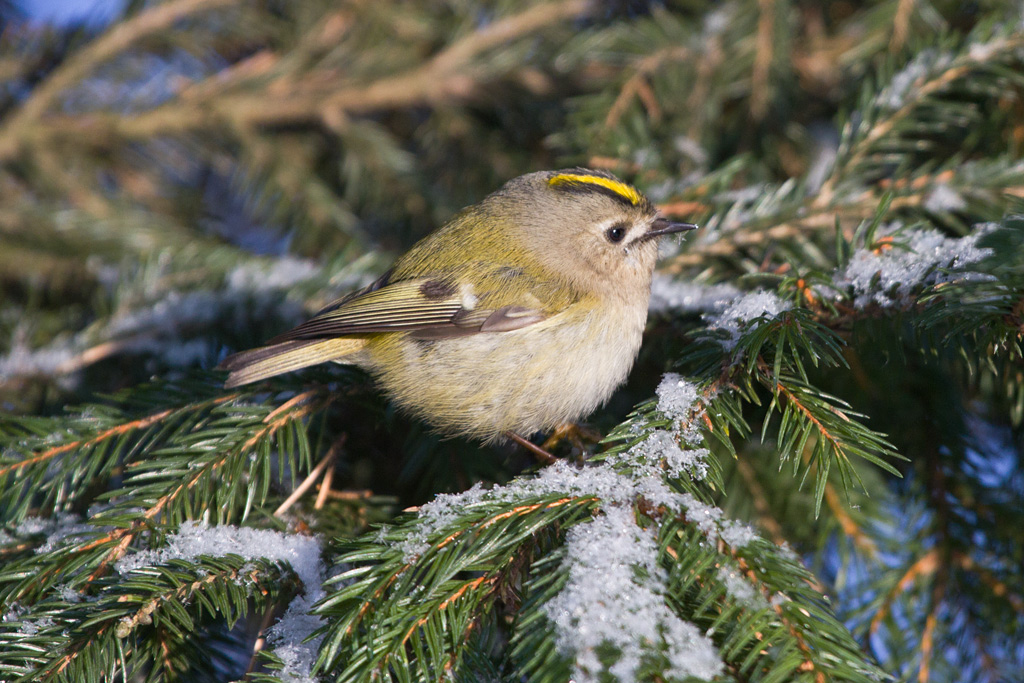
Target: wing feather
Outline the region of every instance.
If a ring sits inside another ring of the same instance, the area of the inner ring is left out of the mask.
[[[514,274],[519,281],[513,287],[506,268],[493,273],[477,273],[473,280],[477,286],[467,290],[458,272],[396,280],[392,271],[369,286],[338,300],[322,310],[310,320],[268,342],[273,345],[296,340],[309,340],[390,332],[409,332],[420,338],[440,339],[478,333],[497,333],[518,329],[544,320],[549,314],[533,291],[545,288],[545,283],[536,281],[520,271]]]
[[[450,325],[455,317],[463,308],[461,300],[457,297],[434,299],[424,296],[421,290],[427,279],[419,278],[387,284],[377,289],[345,299],[292,330],[272,339],[269,343],[279,343],[291,340],[308,339],[415,329],[438,326]]]
[[[391,270],[374,283],[330,304],[307,322],[267,342],[265,346],[236,354],[226,359],[220,367],[231,372],[225,386],[234,387],[325,361],[354,362],[367,343],[366,334],[405,331],[420,339],[444,339],[483,333],[502,333],[540,322],[548,317],[540,301],[532,292],[539,284],[534,282],[520,282],[518,287],[509,287],[508,275],[499,271],[499,277],[477,279],[478,292],[462,291],[451,282],[459,280],[422,277],[394,282]]]

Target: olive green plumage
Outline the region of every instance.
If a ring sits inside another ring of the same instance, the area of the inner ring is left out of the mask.
[[[695,227],[660,220],[650,202],[633,188],[602,172],[579,169],[530,174],[515,179],[413,246],[375,283],[328,306],[307,322],[259,347],[227,358],[221,367],[231,372],[225,386],[232,387],[326,361],[358,364],[370,370],[395,403],[441,430],[491,440],[510,432],[525,435],[584,417],[605,401],[625,379],[639,350],[660,235]]]

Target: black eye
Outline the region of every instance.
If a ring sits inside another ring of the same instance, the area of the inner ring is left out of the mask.
[[[606,231],[606,237],[610,242],[615,243],[621,242],[625,237],[627,230],[625,226],[621,224],[617,224]]]

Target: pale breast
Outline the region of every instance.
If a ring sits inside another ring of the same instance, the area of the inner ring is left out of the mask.
[[[498,438],[507,430],[526,435],[583,418],[608,399],[629,373],[640,347],[646,316],[646,301],[641,306],[593,308],[564,313],[537,324],[509,332],[483,333],[459,338],[428,341],[388,335],[368,344],[370,366],[385,390],[397,404],[445,432],[465,434],[484,439]]]

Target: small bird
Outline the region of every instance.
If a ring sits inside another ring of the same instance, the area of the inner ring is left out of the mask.
[[[525,445],[523,436],[580,420],[601,405],[626,378],[640,349],[660,237],[698,227],[661,218],[652,203],[633,187],[604,172],[579,168],[520,175],[416,244],[375,282],[328,305],[310,320],[256,348],[227,357],[219,368],[230,371],[225,387],[231,388],[329,360],[366,367],[396,404],[444,433],[465,435],[488,442],[511,438]]]

